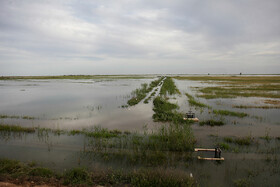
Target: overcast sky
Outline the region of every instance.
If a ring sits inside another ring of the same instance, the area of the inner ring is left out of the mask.
[[[50,75],[73,74],[131,74],[154,73],[280,73],[280,0],[274,0],[135,0],[26,0],[0,0],[0,75]]]

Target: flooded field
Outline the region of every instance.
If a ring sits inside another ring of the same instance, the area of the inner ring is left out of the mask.
[[[126,104],[127,100],[131,97],[131,92],[137,88],[142,84],[151,82],[152,78],[148,77],[144,79],[111,79],[109,78],[93,80],[84,79],[72,80],[66,79],[60,80],[56,79],[44,80],[17,80],[1,81],[0,85],[1,93],[0,103],[1,101],[0,111],[2,123],[9,124],[16,124],[31,127],[38,126],[47,128],[66,129],[79,129],[99,125],[105,128],[125,130],[137,130],[142,129],[143,124],[152,122],[151,115],[152,110],[151,106],[143,105],[123,110],[122,106]],[[134,125],[130,126],[132,122]]]
[[[262,76],[224,76],[162,77],[152,76],[130,77],[103,77],[94,78],[86,77],[73,78],[69,77],[48,79],[39,77],[0,79],[0,157],[1,161],[0,167],[5,165],[4,159],[18,160],[24,163],[35,163],[40,167],[46,167],[57,172],[71,171],[72,168],[84,168],[89,171],[98,171],[102,173],[111,173],[117,172],[120,177],[116,179],[106,178],[107,183],[103,179],[102,184],[140,184],[144,186],[159,183],[159,179],[169,184],[187,186],[279,186],[280,179],[280,76]],[[220,147],[224,161],[218,161],[198,160],[197,156],[214,158],[214,152],[194,152],[194,148],[212,148]],[[194,112],[200,122],[194,122],[183,120],[184,114],[190,111]],[[154,181],[150,183],[141,183],[144,181]],[[92,184],[99,184],[93,179]],[[146,174],[153,171],[153,175]]]

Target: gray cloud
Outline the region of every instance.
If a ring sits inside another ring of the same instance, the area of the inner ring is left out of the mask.
[[[12,0],[8,1],[0,1],[0,75],[23,74],[89,74],[100,73],[105,74],[126,73],[237,73],[241,71],[251,73],[279,73],[280,65],[279,61],[280,51],[280,4],[278,0],[267,0],[229,1],[219,0],[213,1],[179,0],[174,1],[162,0],[150,1],[144,0],[130,1],[126,0],[114,1],[80,1],[76,0],[62,1]]]

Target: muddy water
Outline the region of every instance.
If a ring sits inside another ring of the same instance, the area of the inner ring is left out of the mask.
[[[209,84],[203,83],[196,81],[179,80],[175,80],[177,86],[183,94],[176,99],[176,103],[177,101],[180,106],[180,111],[185,112],[191,110],[196,113],[196,115],[201,121],[211,119],[221,120],[225,121],[226,125],[221,127],[201,127],[198,125],[193,125],[193,130],[198,131],[198,135],[204,134],[211,134],[227,136],[232,135],[247,136],[245,135],[260,136],[264,136],[267,131],[270,136],[279,136],[280,128],[279,120],[280,121],[279,109],[261,109],[251,108],[245,109],[233,108],[234,105],[250,105],[259,106],[264,105],[263,102],[268,98],[253,98],[255,97],[247,98],[241,97],[230,99],[208,99],[198,98],[195,96],[199,93],[193,88],[196,87],[221,86],[222,85]],[[211,109],[204,108],[202,109],[198,107],[189,106],[188,99],[183,93],[188,93],[194,96],[198,100],[203,103],[206,104],[216,110],[226,110],[238,112],[246,112],[250,116],[242,118],[229,116],[225,116],[217,115],[213,114]]]
[[[127,80],[40,80],[3,81],[0,81],[0,115],[17,116],[28,116],[36,118],[32,120],[16,119],[0,119],[2,123],[11,124],[16,124],[24,126],[29,126],[65,129],[79,129],[96,125],[111,129],[130,130],[140,130],[145,123],[152,123],[151,113],[153,108],[149,105],[140,104],[134,107],[125,108],[121,108],[122,105],[126,105],[127,100],[131,97],[131,92],[137,88],[139,88],[141,84],[150,82],[155,79],[144,79],[136,80],[131,79]]]

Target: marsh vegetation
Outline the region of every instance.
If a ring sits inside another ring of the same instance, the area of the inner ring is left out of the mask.
[[[26,163],[28,164],[21,163],[17,161],[6,159],[0,159],[0,173],[2,180],[8,180],[13,182],[17,184],[22,184],[22,182],[28,183],[30,185],[42,185],[46,184],[53,185],[72,185],[70,186],[83,185],[89,186],[96,185],[119,185],[156,186],[194,186],[195,182],[192,178],[183,176],[179,173],[175,171],[153,170],[144,170],[140,169],[132,171],[120,171],[108,170],[90,171],[84,168],[75,168],[62,172],[55,172],[47,168],[40,167],[33,163],[32,164]]]
[[[142,84],[140,89],[137,89],[132,92],[132,98],[127,101],[127,104],[130,106],[136,105],[137,104],[145,98],[149,92],[151,92],[154,88],[154,87],[158,86],[161,81],[162,81],[164,77],[161,77],[156,80],[151,82],[148,87],[148,84]],[[149,99],[148,98],[143,102],[148,103]]]
[[[203,108],[206,107],[210,109],[211,107],[207,105],[196,100],[195,99],[193,96],[187,93],[184,94],[188,97],[188,101],[191,106],[195,106]]]
[[[187,80],[202,81],[207,83],[214,84],[213,83],[222,85],[224,86],[212,86],[203,88],[199,88],[199,92],[203,93],[199,97],[202,97],[207,99],[224,98],[247,97],[257,97],[276,98],[280,98],[279,93],[276,93],[280,91],[280,80],[279,76],[221,76],[217,76],[213,77],[209,76],[202,77],[199,76],[195,77],[175,77],[176,79],[181,80]]]

